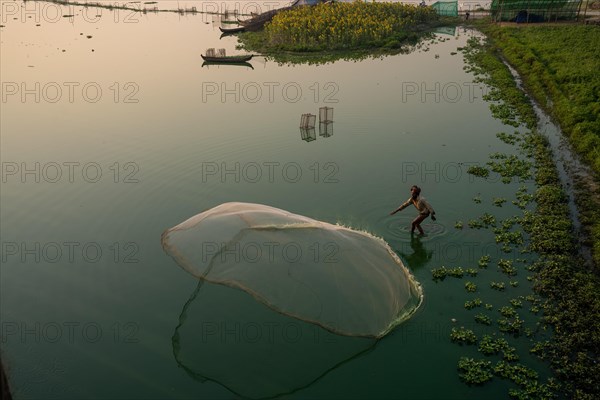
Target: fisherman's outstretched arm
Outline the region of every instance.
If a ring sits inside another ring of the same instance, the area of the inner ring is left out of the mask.
[[[407,207],[411,204],[411,198],[409,198],[406,202],[401,205],[396,209],[389,214],[392,215],[402,210]]]

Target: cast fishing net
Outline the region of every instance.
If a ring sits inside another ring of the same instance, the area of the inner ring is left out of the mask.
[[[241,289],[268,307],[281,313],[314,324],[341,335],[380,338],[415,312],[422,300],[421,287],[389,246],[382,240],[367,233],[319,221],[265,205],[242,203],[225,203],[199,214],[164,232],[162,242],[164,248],[182,268],[201,280]]]

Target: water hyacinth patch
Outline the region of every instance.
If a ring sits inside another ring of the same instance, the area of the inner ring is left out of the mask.
[[[506,203],[507,200],[504,198],[500,198],[496,197],[492,199],[494,205],[498,207],[502,207],[503,204]]]
[[[504,274],[511,276],[517,275],[517,271],[513,264],[514,263],[510,260],[500,259],[498,262],[498,266]]]
[[[520,334],[524,321],[517,316],[515,316],[514,319],[502,318],[498,319],[497,323],[501,332],[512,333],[510,334],[518,335]]]
[[[501,315],[507,318],[511,318],[517,316],[517,314],[513,307],[507,306],[503,306],[505,307],[501,307],[501,308],[499,311]]]
[[[465,273],[470,276],[474,277],[478,275],[478,270],[477,270],[473,268],[468,268],[470,269],[466,269]]]
[[[477,298],[474,298],[476,299],[466,301],[464,305],[465,308],[469,310],[470,309],[477,307],[479,307],[483,304],[482,303],[481,299]]]
[[[484,227],[484,224],[478,219],[473,219],[468,222],[469,227],[473,229],[480,229]]]
[[[512,307],[516,308],[520,308],[522,307],[522,303],[521,299],[517,299],[513,298],[514,299],[510,299],[510,301],[509,301]]]
[[[503,231],[496,234],[495,239],[496,243],[500,243],[506,245],[520,245],[524,243],[522,231],[511,231],[509,232]]]
[[[521,140],[519,136],[519,132],[517,131],[516,130],[514,134],[508,134],[504,132],[500,132],[496,134],[496,137],[505,143],[512,145],[514,145],[519,141]]]
[[[477,285],[474,283],[469,281],[465,283],[465,288],[467,291],[468,292],[476,292],[477,290]]]
[[[481,268],[487,268],[488,265],[491,259],[490,255],[485,255],[481,257],[478,262],[478,266]]]
[[[434,281],[444,280],[448,276],[458,278],[462,278],[465,272],[462,267],[447,268],[444,266],[440,266],[442,267],[431,269],[432,275]],[[472,271],[468,274],[472,275]]]
[[[475,315],[475,321],[478,323],[486,325],[491,325],[492,322],[490,317],[487,315],[480,313]]]
[[[504,338],[500,338],[494,339],[489,335],[484,335],[480,341],[479,340],[479,345],[478,350],[485,355],[490,355],[497,354],[505,349],[509,348],[508,342]]]
[[[469,329],[466,329],[463,327],[458,328],[460,329],[452,328],[450,337],[453,342],[457,342],[461,344],[475,344],[477,341],[477,337],[473,331]]]
[[[492,379],[493,375],[491,371],[491,362],[484,360],[476,360],[471,358],[463,357],[458,362],[459,375],[462,380],[469,384],[476,384],[474,385],[482,384]]]
[[[467,173],[478,177],[487,178],[489,175],[489,171],[487,168],[479,166],[470,166],[467,171]]]
[[[487,164],[491,170],[499,174],[502,178],[502,183],[509,183],[513,177],[517,177],[521,182],[531,178],[531,169],[533,165],[530,161],[519,159],[516,155],[511,155],[505,158],[504,158],[502,162],[490,161]]]
[[[480,219],[486,228],[491,226],[495,226],[496,224],[496,220],[494,216],[488,213],[484,213],[480,218]]]

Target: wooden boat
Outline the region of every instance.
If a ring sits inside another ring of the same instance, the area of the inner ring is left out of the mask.
[[[244,26],[247,31],[256,31],[262,29],[267,22],[271,21],[274,16],[279,12],[285,10],[292,8],[290,7],[283,7],[285,8],[270,10],[265,12],[257,15],[245,20],[238,19],[238,23],[243,26]]]
[[[259,14],[251,12],[251,18],[243,20],[237,19],[237,22],[244,27],[246,31],[257,31],[263,28],[266,23],[271,21],[275,15],[282,11],[290,10],[292,8],[305,6],[301,0],[294,0],[290,5],[282,8],[275,9],[269,10],[265,12]],[[313,5],[319,2],[329,2],[321,0],[316,3],[312,4],[307,4],[307,6]]]
[[[219,28],[222,33],[226,33],[228,34],[241,32],[245,31],[246,28],[243,26],[238,26],[240,27],[227,28],[219,27]]]
[[[248,61],[252,59],[253,55],[226,56],[209,56],[201,55],[202,59],[207,62],[214,63],[243,63]]]

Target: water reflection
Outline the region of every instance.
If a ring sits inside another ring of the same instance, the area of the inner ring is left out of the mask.
[[[406,263],[405,264],[412,270],[414,270],[422,267],[432,258],[433,254],[433,250],[427,250],[423,244],[420,236],[416,235],[411,236],[410,247],[413,253],[405,253],[401,251],[397,251],[398,253]]]
[[[434,33],[452,36],[456,36],[456,32],[457,28],[454,26],[443,26],[441,27],[437,27],[432,30]]]
[[[212,65],[214,67],[225,66],[246,67],[251,69],[254,70],[254,68],[251,63],[247,62],[238,62],[234,63],[230,62],[226,63],[225,62],[221,63],[217,62],[209,62],[205,61],[202,63],[202,67],[207,67],[208,70]]]
[[[285,52],[269,54],[266,59],[276,62],[280,66],[286,65],[291,66],[297,64],[322,65],[336,62],[337,61],[351,61],[356,62],[371,59],[381,59],[388,56],[392,56],[402,54],[409,54],[422,49],[430,43],[426,42],[436,37],[434,32],[420,32],[406,42],[401,44],[401,47],[350,51],[329,51],[325,53],[289,53]],[[245,48],[248,51],[256,51],[261,52],[257,49]]]
[[[314,127],[310,128],[308,128],[300,127],[301,139],[307,142],[310,142],[316,140],[316,136],[315,129]]]
[[[333,122],[320,122],[319,127],[319,135],[325,138],[329,137],[333,135]]]
[[[189,376],[200,382],[211,381],[217,382],[239,396],[250,398],[268,398],[288,394],[308,387],[339,366],[371,350],[377,343],[377,339],[342,336],[330,332],[316,325],[301,321],[276,312],[261,304],[243,291],[201,280],[184,306],[179,317],[179,322],[172,337],[172,351],[177,364],[186,371]]]

